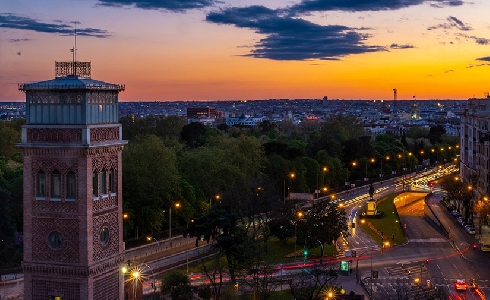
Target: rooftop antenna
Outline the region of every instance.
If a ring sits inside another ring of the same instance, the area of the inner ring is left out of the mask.
[[[395,105],[397,98],[397,88],[393,88],[394,95],[393,98],[393,113],[395,113]]]
[[[74,37],[74,47],[70,49],[72,53],[73,65],[73,75],[76,76],[76,52],[77,50],[76,45],[76,41],[77,33],[76,26],[77,22],[72,22],[75,24]]]

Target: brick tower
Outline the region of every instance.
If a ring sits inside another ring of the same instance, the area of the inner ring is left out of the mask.
[[[124,90],[124,86],[91,79],[91,62],[55,62],[55,79],[19,85],[19,89],[26,93],[26,124],[22,130],[22,140],[20,144],[24,158],[24,192],[23,199],[24,221],[24,254],[22,266],[24,273],[24,299],[42,300],[89,299],[123,299],[123,283],[118,272],[123,261],[124,247],[122,236],[122,151],[126,141],[122,140],[121,126],[118,122],[118,93]]]

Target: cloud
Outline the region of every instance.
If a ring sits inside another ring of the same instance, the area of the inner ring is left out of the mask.
[[[424,0],[304,0],[299,3],[291,7],[291,10],[297,13],[303,13],[313,11],[330,11],[334,10],[339,11],[371,11],[394,10],[400,9],[425,3],[430,1]],[[435,0],[431,2],[434,7],[454,6],[458,6],[463,4],[463,1],[455,0]]]
[[[437,8],[442,8],[448,6],[458,6],[463,5],[463,1],[459,0],[448,0],[446,1],[438,1],[430,3],[430,6]]]
[[[475,59],[481,61],[486,61],[490,62],[490,56],[486,56],[488,57],[482,57]]]
[[[13,14],[5,13],[7,14],[0,14],[0,27],[13,29],[34,31],[38,32],[47,33],[52,33],[64,35],[74,35],[74,27],[68,23],[61,23],[59,20],[53,21],[55,23],[49,23],[41,22],[31,18],[20,16]],[[105,38],[110,36],[106,30],[97,29],[93,28],[77,28],[77,35],[96,37],[101,38]]]
[[[416,48],[413,45],[409,44],[398,44],[394,43],[390,45],[390,48],[393,49],[407,49]]]
[[[369,35],[358,32],[366,28],[357,29],[339,25],[322,26],[299,18],[293,18],[278,10],[273,10],[260,5],[240,8],[230,8],[209,13],[205,19],[209,22],[219,24],[233,25],[239,28],[252,29],[256,32],[265,36],[256,43],[254,48],[247,56],[277,60],[309,60],[313,59],[336,60],[347,55],[381,51],[386,51],[386,47],[365,45],[364,41],[368,39]]]
[[[455,28],[460,30],[463,31],[469,31],[474,29],[472,27],[467,25],[463,22],[455,17],[451,16],[447,18],[448,23],[444,23],[433,26],[427,28],[427,30],[444,29],[451,29]]]
[[[466,67],[467,68],[481,67],[484,66],[490,66],[490,63],[482,63],[480,64],[475,65],[471,64]],[[490,58],[489,59],[490,61]]]
[[[472,36],[460,33],[455,35],[468,39],[473,39],[477,44],[482,45],[486,45],[490,44],[490,39],[475,37],[477,36]]]
[[[22,39],[9,39],[8,42],[13,43],[17,43],[22,42],[31,41],[31,39],[24,38]]]
[[[149,10],[163,10],[177,12],[183,12],[187,10],[193,9],[197,9],[206,7],[214,5],[215,0],[153,0],[97,0],[103,6],[118,7],[122,7],[129,6]]]

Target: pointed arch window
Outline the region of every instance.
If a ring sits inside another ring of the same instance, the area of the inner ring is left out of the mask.
[[[92,181],[93,189],[92,187],[93,193],[93,195],[94,199],[98,199],[99,193],[99,185],[98,187],[99,182],[99,178],[98,173],[94,172],[93,175]]]
[[[113,194],[116,193],[115,188],[115,173],[113,169],[112,169],[108,172],[109,180],[109,193]]]
[[[51,187],[51,200],[60,200],[61,198],[61,175],[58,170],[55,170],[51,175],[51,183],[50,181]]]
[[[104,169],[99,175],[99,180],[100,192],[102,195],[106,195],[107,193],[106,173],[106,172]]]
[[[36,175],[36,197],[41,198],[45,198],[46,196],[46,178],[45,174],[41,169]]]
[[[76,197],[76,178],[75,173],[70,171],[66,176],[66,200],[69,201],[74,201]]]

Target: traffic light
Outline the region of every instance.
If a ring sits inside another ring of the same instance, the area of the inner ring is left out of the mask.
[[[377,279],[378,277],[378,271],[372,271],[372,277],[373,279]]]
[[[427,259],[425,261],[427,265],[429,263],[429,259]]]
[[[356,252],[357,251],[353,250],[351,252],[351,257],[356,257]]]
[[[304,248],[303,254],[305,258],[308,256],[308,249]]]

